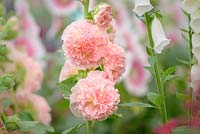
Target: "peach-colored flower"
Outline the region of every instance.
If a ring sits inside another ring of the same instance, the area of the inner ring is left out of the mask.
[[[59,78],[59,82],[63,81],[64,80],[69,76],[75,74],[79,73],[78,72],[78,70],[72,65],[71,65],[67,60],[61,70]]]
[[[63,49],[65,53],[66,57],[67,57],[71,64],[79,68],[84,69],[88,68],[97,67],[101,62],[102,58],[104,55],[106,46],[108,45],[109,41],[107,34],[102,30],[101,30],[95,25],[91,22],[87,20],[81,20],[74,22],[67,27],[64,31],[63,35],[62,36],[62,40],[64,41],[63,45]]]
[[[21,109],[25,109],[29,111],[31,110],[33,114],[32,115],[34,119],[38,120],[43,123],[47,125],[51,122],[51,115],[50,113],[51,109],[46,100],[41,96],[35,94],[23,92],[17,92],[16,95],[17,102],[20,108],[21,107],[20,111]]]
[[[111,80],[115,81],[119,79],[121,77],[125,70],[125,53],[123,49],[122,47],[121,49],[121,47],[114,44],[112,44],[110,43],[107,48],[107,50],[106,54],[104,58],[104,66],[105,70],[109,76]]]
[[[72,88],[72,93],[70,96],[70,108],[73,114],[78,117],[81,117],[87,120],[104,120],[114,112],[117,110],[117,106],[120,100],[118,90],[114,88],[114,84],[111,80],[105,79],[106,74],[104,72],[96,71],[95,72],[91,72],[89,73],[87,78],[79,80],[77,84]]]
[[[95,22],[100,28],[105,29],[109,27],[112,20],[112,7],[110,5],[106,4],[102,4],[98,6],[99,10],[97,13],[97,14],[94,15],[94,20]]]

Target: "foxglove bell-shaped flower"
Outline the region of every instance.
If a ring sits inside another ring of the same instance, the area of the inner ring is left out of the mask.
[[[195,33],[192,38],[193,47],[192,51],[195,57],[198,61],[198,62],[200,66],[200,34]]]
[[[196,11],[200,6],[200,2],[197,0],[184,0],[182,3],[182,8],[187,12],[191,14],[192,13]]]
[[[156,53],[161,53],[161,52],[164,48],[166,46],[170,43],[170,39],[167,39],[163,28],[161,23],[157,17],[154,17],[154,18],[152,22],[152,28],[151,26],[152,30],[152,34],[154,43],[155,44],[154,49]]]
[[[191,20],[190,25],[194,31],[194,32],[199,33],[200,33],[200,9],[197,10],[191,14]],[[199,3],[200,5],[200,2]]]
[[[135,8],[133,10],[137,15],[141,16],[145,14],[147,12],[153,9],[153,7],[150,2],[150,0],[135,0]]]

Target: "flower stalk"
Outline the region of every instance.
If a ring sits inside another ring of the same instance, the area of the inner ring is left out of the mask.
[[[86,18],[88,14],[89,8],[89,0],[85,0],[83,4],[84,4],[84,18]]]
[[[158,63],[157,56],[154,50],[152,53],[152,54],[155,58],[155,63],[153,67],[154,73],[156,79],[156,83],[158,91],[158,93],[161,97],[162,98],[161,101],[160,113],[161,113],[162,122],[165,123],[167,122],[167,115],[166,108],[165,97],[163,88],[163,84],[162,83],[160,69]],[[151,19],[148,13],[149,12],[145,13],[145,17],[147,29],[149,42],[150,44],[149,46],[152,50],[154,46],[154,42],[152,37],[151,26]]]
[[[93,126],[92,121],[87,121],[87,134],[93,134]]]

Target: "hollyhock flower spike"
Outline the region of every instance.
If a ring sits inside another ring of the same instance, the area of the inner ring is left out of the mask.
[[[72,88],[72,93],[70,96],[70,109],[71,111],[75,116],[84,118],[84,119],[92,121],[97,120],[103,120],[107,118],[114,112],[117,110],[117,106],[120,100],[118,90],[114,88],[114,83],[106,78],[106,74],[103,72],[99,71],[95,71],[89,73],[87,78],[79,80],[76,85]]]
[[[153,7],[150,2],[150,0],[135,0],[135,8],[133,10],[137,15],[141,16],[145,14],[147,12],[148,12],[153,9]]]
[[[197,60],[199,65],[200,65],[200,34],[195,33],[195,35],[194,33],[192,39],[193,47],[192,51],[194,55]]]
[[[59,78],[59,82],[61,82],[66,79],[67,79],[68,76],[73,75],[78,73],[78,70],[72,65],[71,65],[67,60],[61,70]]]
[[[106,4],[102,4],[98,6],[97,9],[99,10],[94,16],[94,20],[96,24],[97,24],[99,28],[105,29],[109,27],[111,24],[110,24],[112,20],[112,7],[110,5]]]
[[[33,110],[35,114],[35,116],[33,113],[34,118],[47,125],[49,125],[51,121],[51,115],[50,113],[51,109],[46,100],[41,96],[34,94],[27,93],[25,92],[21,92],[21,91],[16,93],[16,97],[18,105],[22,107],[22,109],[24,108],[28,110]]]
[[[154,43],[155,44],[154,49],[156,53],[161,53],[161,52],[164,48],[165,47],[170,43],[170,39],[167,39],[163,28],[161,23],[157,17],[155,16],[152,22],[152,27],[151,25],[152,31],[152,35]]]
[[[191,20],[190,25],[194,31],[194,32],[199,33],[200,33],[200,26],[199,28],[200,22],[200,9],[197,10],[191,14]],[[200,5],[200,2],[199,3]]]
[[[111,80],[115,81],[119,80],[119,79],[125,71],[125,67],[126,63],[125,58],[125,53],[123,49],[122,47],[121,49],[121,47],[114,44],[112,44],[110,43],[107,48],[107,51],[103,61],[104,63],[105,73],[106,71],[109,76]]]
[[[75,22],[74,22],[67,27],[64,31],[63,36],[62,34],[63,45],[63,49],[65,53],[65,55],[71,64],[75,66],[79,69],[84,69],[96,67],[101,64],[102,57],[105,55],[105,50],[109,42],[109,39],[105,31],[101,30],[94,24],[88,20],[79,20]]]

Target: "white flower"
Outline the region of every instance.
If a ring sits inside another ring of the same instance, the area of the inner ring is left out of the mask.
[[[200,1],[198,0],[185,0],[182,2],[182,6],[185,11],[191,14],[192,13],[196,11],[200,6]]]
[[[193,48],[192,52],[193,52],[194,55],[198,61],[198,62],[200,66],[200,34],[195,33],[192,38]]]
[[[141,16],[145,14],[147,12],[153,9],[153,7],[150,2],[150,0],[135,0],[135,8],[133,10],[137,15]]]
[[[200,85],[200,66],[198,65],[193,65],[191,69],[191,81],[190,85],[193,89],[195,91],[199,89]]]
[[[170,43],[170,39],[167,39],[161,23],[157,17],[154,17],[154,18],[152,22],[152,28],[151,26],[152,30],[152,35],[154,43],[155,44],[154,49],[156,53],[161,53],[161,52],[164,48],[166,46]]]
[[[190,25],[194,31],[194,32],[199,33],[200,33],[200,9],[197,10],[191,14],[191,20]]]

